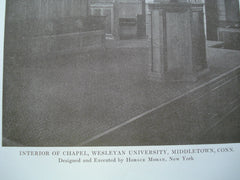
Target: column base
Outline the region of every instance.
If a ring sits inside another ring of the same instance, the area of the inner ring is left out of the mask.
[[[155,72],[149,72],[148,75],[148,79],[152,81],[164,82],[165,81],[164,74],[159,73]]]
[[[178,76],[174,76],[170,73],[165,73],[163,74],[155,72],[149,72],[148,75],[148,79],[152,81],[163,82],[196,82],[199,78],[200,77],[204,75],[209,72],[209,69],[207,68],[199,72],[195,73],[184,73]]]

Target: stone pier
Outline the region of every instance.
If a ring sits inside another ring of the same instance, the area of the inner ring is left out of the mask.
[[[172,81],[195,81],[200,73],[207,69],[205,39],[204,28],[203,5],[200,3],[194,4],[186,2],[156,2],[149,5],[151,13],[151,37],[150,66],[149,75],[150,79],[162,81],[168,80]]]

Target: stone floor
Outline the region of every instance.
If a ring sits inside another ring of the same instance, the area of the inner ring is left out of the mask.
[[[239,107],[230,113],[218,124],[216,126],[212,131],[209,131],[200,138],[200,142],[204,143],[215,144],[219,142],[224,143],[236,142],[240,142],[239,140],[240,138],[240,115],[240,107]]]
[[[3,124],[3,134],[4,138],[25,146],[70,146],[79,145],[83,142],[106,131],[111,128],[118,126],[130,119],[135,117],[192,89],[211,79],[240,65],[240,51],[211,48],[208,47],[207,52],[208,62],[210,71],[193,83],[168,82],[162,83],[149,80],[147,76],[148,68],[148,48],[144,46],[140,47],[136,46],[133,48],[122,46],[118,48],[108,48],[103,51],[96,51],[93,53],[68,55],[60,57],[55,57],[51,59],[34,60],[24,59],[6,59],[4,65]],[[6,141],[4,145],[12,145]]]

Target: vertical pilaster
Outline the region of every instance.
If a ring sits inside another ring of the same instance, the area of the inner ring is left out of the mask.
[[[156,79],[156,78],[161,80],[162,79],[164,78],[164,65],[165,67],[164,60],[164,31],[165,33],[164,26],[164,14],[162,10],[153,10],[151,13],[151,39],[150,44],[151,42],[150,55],[150,70],[149,74],[150,78]]]

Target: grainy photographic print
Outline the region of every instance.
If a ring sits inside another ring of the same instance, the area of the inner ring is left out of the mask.
[[[6,0],[4,51],[2,146],[124,146],[198,144],[235,143],[240,143],[240,29],[239,0],[60,0]]]

